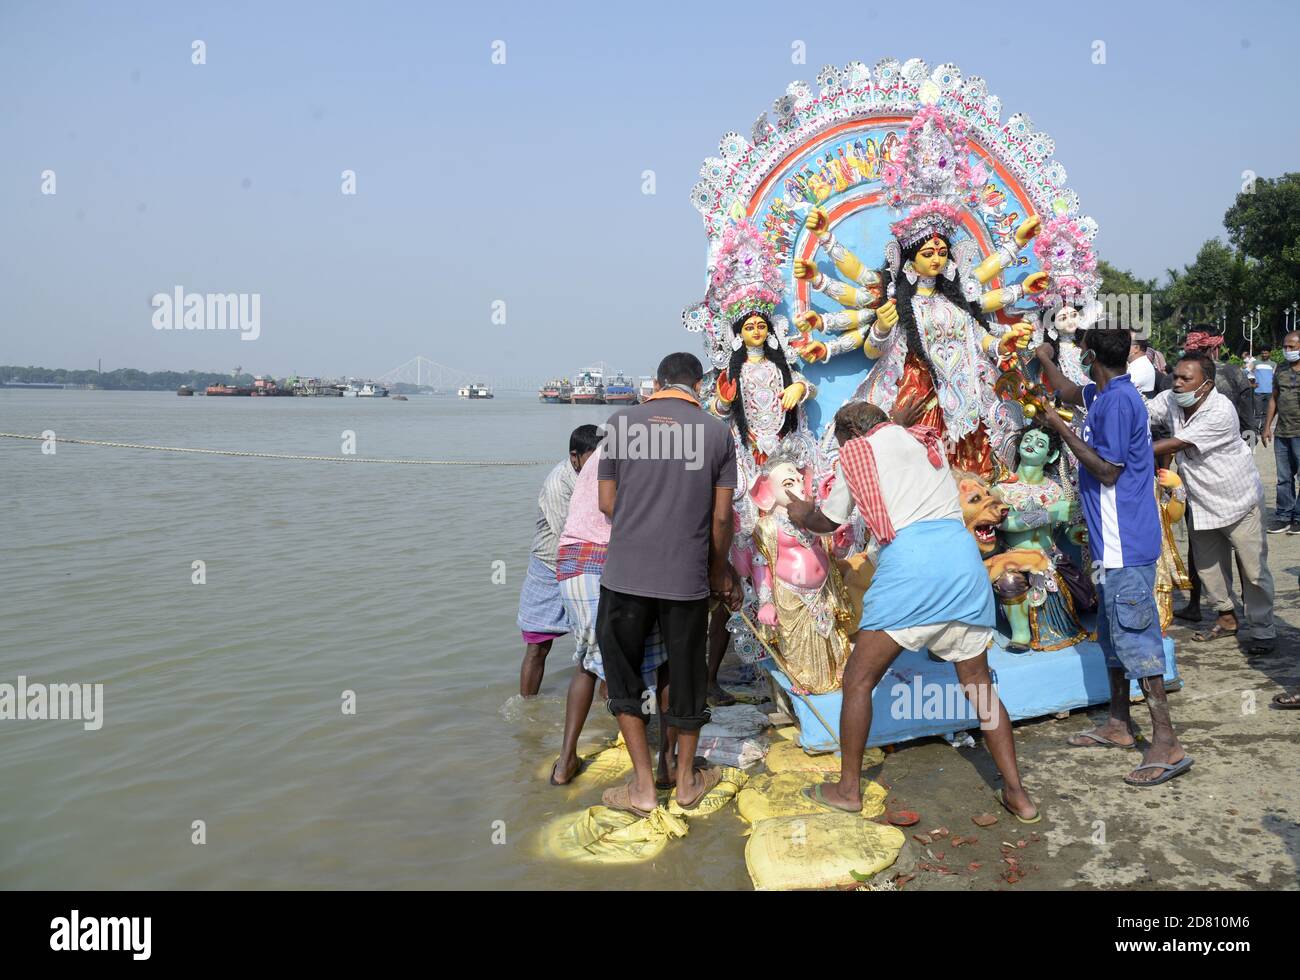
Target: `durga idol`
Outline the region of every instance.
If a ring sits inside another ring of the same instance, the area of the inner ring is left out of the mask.
[[[993,391],[999,362],[1030,336],[1032,325],[1016,324],[997,337],[986,324],[989,315],[1045,288],[1048,275],[1038,271],[1016,284],[979,292],[1000,271],[1018,263],[1018,254],[1039,231],[1039,219],[1031,216],[1017,227],[1012,240],[975,265],[970,241],[958,243],[971,262],[965,277],[954,248],[961,225],[961,208],[984,182],[983,168],[969,166],[964,124],[946,120],[940,110],[931,106],[916,114],[894,158],[886,166],[884,181],[894,189],[888,201],[896,207],[913,205],[903,218],[889,226],[893,237],[886,245],[886,265],[878,271],[868,269],[832,237],[824,211],[811,211],[805,223],[853,285],[832,280],[805,262],[794,273],[848,308],[824,318],[810,310],[795,319],[803,332],[824,327],[849,332],[825,346],[815,341],[800,345],[805,359],[819,359],[858,345],[874,362],[853,400],[868,400],[888,412],[897,401],[918,399],[928,407],[917,424],[933,427],[944,437],[952,467],[986,477],[993,475],[995,458],[1008,470],[1013,469],[1019,422]],[[873,310],[864,309],[883,284],[888,299]]]

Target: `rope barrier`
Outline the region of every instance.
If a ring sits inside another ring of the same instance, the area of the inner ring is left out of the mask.
[[[56,444],[71,444],[154,451],[289,460],[410,465],[466,466],[539,466],[541,461],[529,460],[516,461],[512,460],[497,461],[491,460],[442,460],[375,458],[347,456],[327,456],[163,446],[70,438],[57,436],[52,440]],[[40,435],[0,432],[0,437],[45,442],[47,437]]]

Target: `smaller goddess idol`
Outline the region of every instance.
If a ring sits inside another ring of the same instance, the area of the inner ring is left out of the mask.
[[[847,629],[857,630],[852,622],[851,601],[839,568],[820,537],[793,524],[785,509],[792,498],[810,499],[806,479],[794,461],[778,454],[765,465],[751,492],[761,515],[754,530],[753,580],[759,598],[758,627],[777,654],[778,664],[801,693],[822,694],[839,688],[851,648]]]
[[[723,237],[710,287],[710,301],[730,328],[730,357],[725,369],[718,374],[715,396],[707,407],[717,416],[732,423],[736,444],[738,464],[749,480],[738,493],[752,485],[759,467],[780,447],[784,438],[792,434],[806,436],[806,445],[814,445],[799,407],[815,394],[815,388],[800,374],[790,368],[782,335],[773,316],[781,297],[782,284],[777,261],[770,245],[748,221],[730,227]]]

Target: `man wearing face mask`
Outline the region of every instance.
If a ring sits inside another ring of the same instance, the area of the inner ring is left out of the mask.
[[[1276,646],[1276,629],[1273,622],[1274,585],[1268,566],[1262,507],[1262,485],[1250,450],[1240,436],[1238,413],[1231,401],[1215,388],[1216,362],[1204,353],[1187,352],[1174,367],[1174,387],[1147,403],[1152,421],[1166,422],[1173,436],[1154,443],[1155,455],[1177,454],[1179,470],[1195,513],[1191,543],[1204,594],[1215,606],[1218,616],[1211,628],[1192,637],[1199,643],[1237,634],[1238,624],[1229,584],[1234,550],[1241,570],[1243,596],[1251,637],[1248,653],[1270,653]]]
[[[1277,474],[1277,484],[1274,521],[1268,528],[1268,533],[1300,534],[1300,506],[1297,502],[1297,478],[1300,474],[1300,331],[1291,331],[1283,340],[1284,365],[1274,375],[1261,439],[1266,447],[1273,440]]]
[[[1105,656],[1110,690],[1108,721],[1066,740],[1071,747],[1133,749],[1138,743],[1129,708],[1130,680],[1137,680],[1145,696],[1154,729],[1142,762],[1123,778],[1130,785],[1148,787],[1161,784],[1190,769],[1193,763],[1174,733],[1164,685],[1165,658],[1155,597],[1156,565],[1161,549],[1160,520],[1154,495],[1155,471],[1146,403],[1127,370],[1132,334],[1103,321],[1081,338],[1082,364],[1091,381],[1081,386],[1068,380],[1051,360],[1051,348],[1045,344],[1036,351],[1044,376],[1063,402],[1088,408],[1083,433],[1078,433],[1048,404],[1042,413],[1043,421],[1057,431],[1079,460],[1079,489],[1100,600],[1097,621],[1098,642]]]

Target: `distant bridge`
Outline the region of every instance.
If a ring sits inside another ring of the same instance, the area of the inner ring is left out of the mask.
[[[454,390],[471,383],[482,383],[498,391],[520,391],[535,393],[545,379],[535,376],[513,375],[497,375],[480,372],[468,372],[436,362],[421,355],[417,355],[376,379],[386,385],[405,384],[430,387],[439,390]]]

